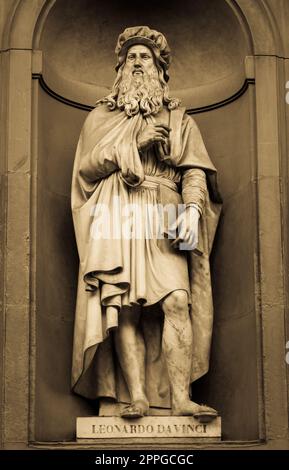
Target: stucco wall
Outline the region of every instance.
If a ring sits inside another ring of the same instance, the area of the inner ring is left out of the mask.
[[[73,439],[75,415],[91,413],[91,407],[80,398],[70,396],[69,387],[74,295],[77,261],[69,211],[69,185],[74,148],[85,113],[54,100],[42,91],[37,80],[32,80],[32,73],[41,74],[55,92],[77,102],[91,105],[112,81],[114,61],[111,54],[117,34],[127,23],[148,22],[166,33],[175,53],[171,84],[173,91],[181,96],[185,105],[195,107],[210,105],[234,94],[248,76],[257,80],[238,100],[218,110],[196,115],[210,154],[220,173],[220,182],[225,201],[223,218],[218,232],[212,260],[216,311],[211,368],[209,375],[194,387],[194,396],[220,408],[224,421],[224,439],[253,439],[259,435],[266,448],[288,448],[288,367],[285,362],[285,345],[288,338],[288,165],[288,106],[285,102],[285,84],[288,80],[289,41],[288,37],[289,9],[288,0],[231,0],[183,2],[180,10],[171,21],[172,8],[166,6],[166,16],[159,9],[137,13],[123,4],[121,15],[114,13],[115,2],[73,2],[49,1],[41,0],[6,0],[0,3],[1,73],[1,140],[1,214],[0,239],[1,271],[0,284],[2,329],[0,333],[1,413],[1,445],[5,448],[25,448],[37,439]],[[175,17],[183,22],[184,28],[175,29]],[[103,76],[96,67],[97,57],[105,71]],[[244,68],[243,58],[246,54],[253,56]],[[41,48],[45,51],[43,63],[38,52]],[[96,35],[102,48],[94,47]],[[183,37],[191,39],[181,48]],[[189,73],[181,76],[183,64]],[[73,265],[65,264],[67,254]]]

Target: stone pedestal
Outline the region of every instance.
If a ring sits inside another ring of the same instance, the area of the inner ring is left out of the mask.
[[[118,417],[81,417],[77,418],[77,439],[89,439],[142,438],[210,438],[216,440],[220,440],[221,436],[221,418],[219,417],[208,423],[201,423],[193,417],[161,416],[149,416],[137,419],[125,419]]]

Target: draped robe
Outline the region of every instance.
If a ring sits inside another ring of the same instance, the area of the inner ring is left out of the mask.
[[[73,350],[72,387],[75,392],[88,398],[108,397],[124,402],[130,401],[114,349],[111,332],[118,326],[118,318],[124,305],[143,310],[142,326],[146,347],[146,371],[147,393],[151,406],[170,408],[170,392],[166,368],[161,349],[163,316],[158,302],[160,293],[148,300],[141,293],[143,284],[134,282],[134,265],[141,263],[141,257],[131,260],[132,242],[123,238],[95,240],[91,233],[95,209],[100,203],[110,208],[114,197],[118,197],[124,206],[130,200],[128,196],[134,189],[143,188],[146,182],[146,168],[137,147],[137,134],[147,122],[165,123],[171,128],[169,146],[165,152],[159,144],[155,149],[155,154],[165,169],[158,177],[166,176],[166,182],[171,173],[182,175],[180,192],[174,191],[165,184],[157,184],[157,201],[164,205],[168,203],[190,203],[190,169],[201,169],[206,173],[207,189],[199,227],[199,249],[187,254],[188,286],[190,293],[190,314],[193,337],[193,350],[191,374],[192,382],[206,373],[208,369],[213,319],[213,310],[209,258],[221,209],[221,199],[217,189],[216,170],[209,157],[198,128],[193,119],[181,108],[171,111],[165,108],[154,117],[145,119],[140,113],[132,117],[119,110],[111,111],[103,105],[96,108],[88,115],[81,133],[76,153],[72,185],[72,210],[77,244],[80,261]],[[119,214],[114,211],[109,222],[116,225],[120,224]],[[154,286],[148,286],[150,292],[154,292]],[[139,298],[142,302],[142,308],[138,303]]]

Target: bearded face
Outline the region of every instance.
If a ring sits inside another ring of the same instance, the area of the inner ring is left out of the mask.
[[[159,78],[159,73],[154,61],[153,55],[150,49],[143,45],[134,45],[128,51],[126,61],[123,67],[120,81],[118,85],[117,107],[125,111],[128,116],[132,116],[140,112],[145,116],[157,114],[163,106],[164,90]]]
[[[164,73],[161,67],[158,69],[155,63],[153,54],[149,48],[144,45],[136,45],[129,48],[124,64],[119,68],[117,77],[113,85],[111,93],[105,97],[97,101],[96,106],[106,103],[107,107],[112,111],[118,108],[124,111],[129,117],[141,112],[144,116],[155,115],[162,109],[164,103],[170,110],[178,108],[180,101],[179,99],[170,97],[168,86],[164,78]]]

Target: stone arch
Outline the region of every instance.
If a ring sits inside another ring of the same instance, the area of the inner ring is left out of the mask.
[[[11,8],[9,16],[4,29],[2,41],[2,49],[10,49],[25,48],[27,49],[38,48],[40,35],[47,16],[57,0],[16,0]],[[265,0],[261,0],[258,2],[248,2],[245,0],[224,0],[230,7],[238,18],[253,46],[253,50],[255,54],[282,55],[282,48],[281,39],[269,6]]]
[[[282,55],[282,48],[281,39],[272,14],[270,8],[267,4],[266,0],[261,0],[258,2],[248,2],[245,0],[225,0],[238,18],[240,23],[246,32],[252,44],[253,49],[252,51],[254,55]]]
[[[41,17],[46,14],[47,15],[52,7],[56,0],[35,0],[31,1],[27,0],[16,0],[12,6],[5,26],[3,34],[2,49],[32,49],[33,45],[33,40],[36,28],[36,25]]]

